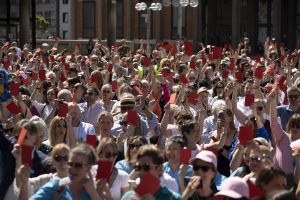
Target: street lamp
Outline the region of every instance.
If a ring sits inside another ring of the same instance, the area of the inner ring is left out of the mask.
[[[147,24],[147,43],[148,41],[147,48],[149,52],[150,50],[150,45],[149,47],[150,41],[151,21],[151,10],[155,11],[159,11],[162,10],[162,4],[160,3],[151,3],[150,7],[149,8],[145,2],[140,2],[142,3],[138,3],[135,5],[135,9],[139,11],[143,11],[147,10],[147,15],[145,19],[145,20]]]

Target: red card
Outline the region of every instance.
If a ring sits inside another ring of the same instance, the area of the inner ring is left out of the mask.
[[[264,71],[260,68],[256,68],[255,71],[255,77],[259,78],[257,79],[262,79],[263,77],[263,75]]]
[[[286,79],[287,78],[283,75],[281,75],[276,81],[280,87],[281,88],[283,86]]]
[[[192,43],[190,42],[184,42],[184,53],[189,56],[191,56],[193,54],[193,50]]]
[[[86,143],[94,147],[95,149],[96,145],[96,135],[92,135],[88,134],[86,136]]]
[[[91,77],[91,83],[96,83],[97,85],[98,81],[98,76],[96,74],[92,74]]]
[[[137,125],[138,120],[138,116],[137,112],[133,110],[129,110],[128,112],[127,110],[127,122],[133,125]]]
[[[17,96],[19,93],[20,88],[19,84],[13,82],[9,84],[10,92],[11,95],[13,96]]]
[[[190,68],[195,69],[196,65],[195,61],[193,59],[190,63]]]
[[[39,74],[37,75],[39,75],[39,79],[43,81],[46,80],[46,70],[39,70]]]
[[[112,168],[112,161],[108,160],[99,160],[98,165],[98,167],[96,177],[97,181],[99,179],[106,179],[108,182],[109,180]]]
[[[22,164],[28,164],[31,168],[32,166],[32,157],[33,147],[31,146],[25,145],[21,145],[21,156]]]
[[[107,70],[111,73],[112,71],[113,65],[112,64],[108,64]]]
[[[240,71],[239,71],[235,73],[235,77],[236,79],[239,83],[243,83],[243,73]]]
[[[229,69],[230,71],[234,71],[233,70],[235,66],[235,63],[234,58],[230,58],[230,62]]]
[[[67,78],[62,74],[61,73],[60,80],[62,82],[63,82],[67,80]]]
[[[281,62],[283,62],[285,58],[285,57],[286,56],[282,55],[277,59]]]
[[[141,179],[141,181],[139,185],[135,188],[135,192],[141,197],[145,195],[146,194],[150,194],[154,195],[158,190],[160,187],[160,180],[156,177],[150,172],[148,172],[144,174],[144,175]]]
[[[25,78],[27,79],[23,79],[22,81],[25,86],[28,86],[29,84],[29,79]]]
[[[220,47],[213,47],[213,58],[214,60],[218,60],[221,59],[222,53],[222,48]]]
[[[248,199],[260,199],[260,196],[261,198],[264,194],[264,190],[258,186],[254,184],[253,184],[251,180],[247,180],[247,182],[249,190],[250,198]]]
[[[134,86],[133,89],[135,91],[136,95],[142,95],[143,94],[139,87],[138,86]]]
[[[191,158],[191,149],[187,148],[181,148],[180,153],[180,163],[187,164],[189,164],[189,162]]]
[[[171,55],[174,55],[178,52],[177,47],[175,43],[172,43],[174,44],[170,44],[172,45],[171,50]]]
[[[70,64],[68,63],[64,63],[64,67],[66,71],[69,71],[70,68]]]
[[[18,139],[17,144],[22,145],[27,133],[27,130],[24,128],[22,128],[19,134],[19,135]]]
[[[64,103],[60,103],[62,104],[59,104],[58,116],[61,117],[66,117],[66,116],[68,112],[68,104]]]
[[[20,108],[21,107],[19,107],[12,101],[6,106],[9,111],[14,115],[16,115],[22,112]]]
[[[54,56],[52,54],[49,58],[50,61],[53,62],[55,61]]]
[[[217,156],[219,151],[217,148],[213,147],[209,147],[205,149],[208,151],[211,151],[213,153]]]
[[[251,141],[249,140],[253,139],[252,126],[240,126],[239,129],[239,136],[238,134],[239,143],[242,145],[246,145],[248,141]]]
[[[255,95],[251,94],[246,94],[245,97],[245,104],[243,105],[247,106],[250,106],[254,103]]]
[[[172,45],[170,43],[166,42],[165,41],[161,47],[168,51],[172,48]]]
[[[3,61],[3,66],[7,71],[10,65],[10,61],[8,59],[7,61]]]
[[[164,77],[167,77],[168,75],[168,73],[166,69],[163,69],[162,68],[161,73]]]
[[[196,105],[198,102],[198,96],[196,91],[193,91],[193,93],[192,91],[188,97],[188,102],[192,104],[192,105]]]
[[[222,78],[225,79],[229,78],[228,77],[229,72],[227,70],[223,70]]]
[[[188,80],[187,80],[185,75],[181,75],[180,74],[179,79],[184,85],[188,83]]]
[[[171,94],[169,102],[171,104],[176,104],[176,95],[178,94],[174,93],[172,94]]]
[[[117,81],[112,81],[112,85],[111,83],[112,87],[112,90],[117,90],[118,86]]]
[[[295,151],[295,150],[298,151],[300,150],[300,139],[299,139],[295,141],[294,141],[290,144],[291,148]]]
[[[255,62],[260,62],[260,56],[259,55],[255,55],[251,57],[251,59],[257,61]]]
[[[225,200],[225,196],[219,195],[217,196],[215,196],[208,199],[210,200]]]
[[[38,80],[38,74],[34,72],[32,72],[32,79],[34,80]]]
[[[143,64],[143,65],[147,67],[151,65],[152,63],[151,58],[149,57],[144,57]]]

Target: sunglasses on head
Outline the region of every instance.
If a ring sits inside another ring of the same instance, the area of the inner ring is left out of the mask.
[[[247,160],[250,162],[261,162],[262,160],[262,158],[258,156],[252,156]]]
[[[79,163],[75,162],[76,163],[70,162],[68,162],[69,166],[74,167],[76,169],[82,169],[84,164],[83,163]]]
[[[68,161],[69,157],[68,156],[64,156],[56,155],[55,157],[54,155],[54,160],[58,162],[65,160],[63,161]]]
[[[141,147],[142,146],[144,145],[142,144],[130,144],[128,145],[130,149],[132,149],[137,148],[137,149]]]
[[[119,153],[115,153],[107,152],[105,154],[104,152],[104,157],[107,159],[114,158],[119,155],[117,154]]]
[[[299,95],[288,95],[288,98],[291,99],[298,99]]]
[[[196,171],[200,170],[201,168],[201,171],[205,172],[209,172],[208,171],[211,167],[210,166],[200,165],[193,164],[193,170]]]

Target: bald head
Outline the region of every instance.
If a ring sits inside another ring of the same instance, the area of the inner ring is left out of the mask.
[[[61,99],[68,102],[72,102],[72,93],[67,89],[61,89],[63,90],[59,91],[58,96],[57,94],[58,99]]]

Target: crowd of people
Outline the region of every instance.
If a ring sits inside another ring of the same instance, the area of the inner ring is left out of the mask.
[[[201,44],[200,52],[193,52],[192,44],[186,41],[168,42],[160,42],[150,48],[141,40],[140,48],[134,50],[129,48],[124,39],[118,46],[107,47],[99,40],[90,40],[87,46],[87,53],[82,53],[84,47],[76,45],[73,50],[60,49],[59,40],[54,40],[52,44],[45,44],[31,51],[28,43],[19,48],[16,42],[3,42],[0,51],[0,199],[32,199],[93,199],[123,199],[177,199],[194,200],[217,199],[261,200],[300,199],[300,153],[300,73],[299,69],[300,50],[290,50],[272,39],[266,38],[264,55],[251,55],[250,42],[249,38],[244,38],[235,50],[229,44],[222,47]]]

